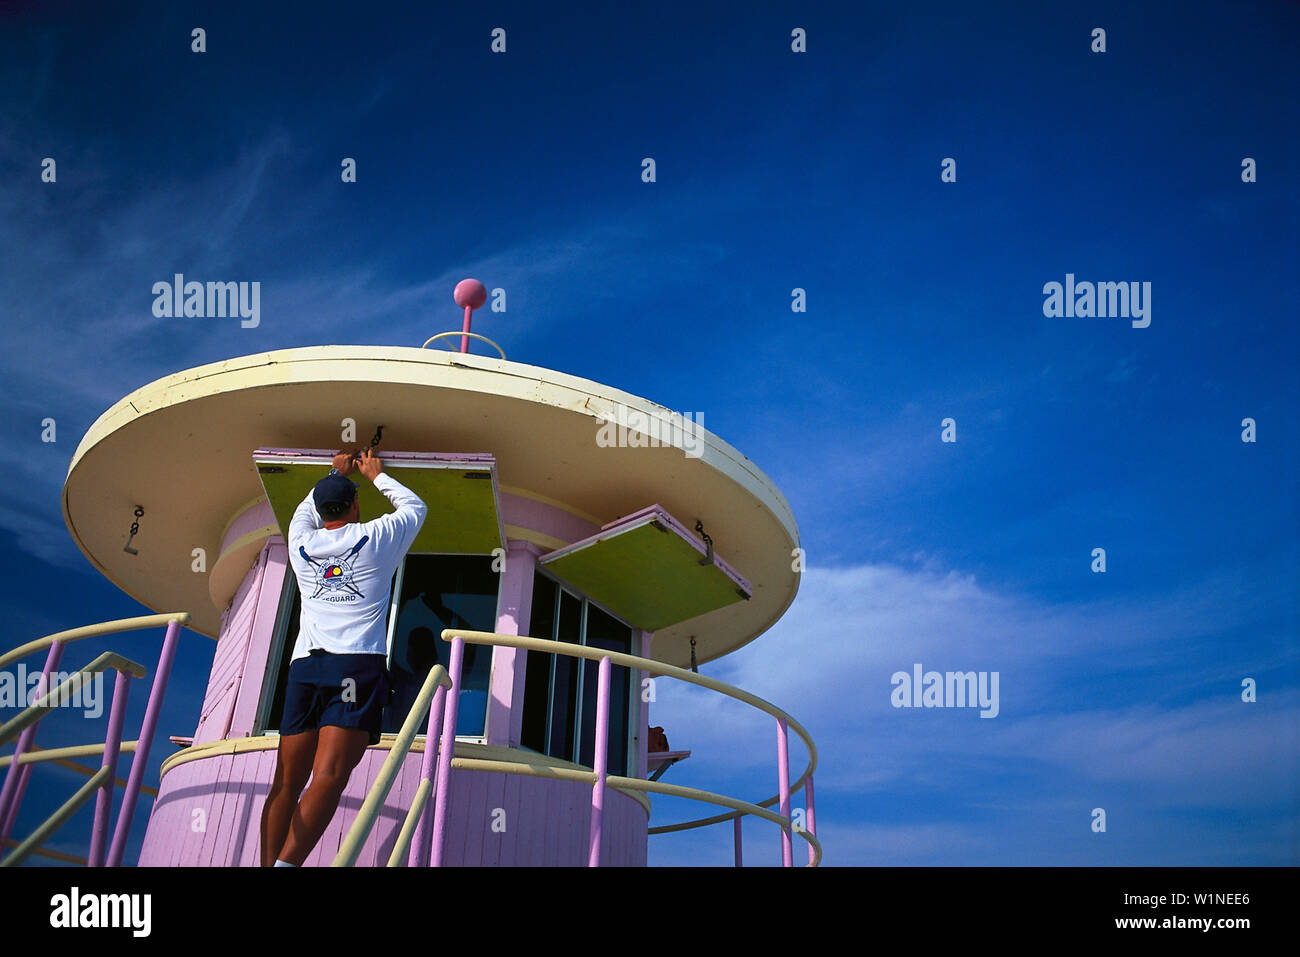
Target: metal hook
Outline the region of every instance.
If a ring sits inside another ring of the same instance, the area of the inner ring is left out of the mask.
[[[704,565],[714,564],[714,556],[713,543],[711,537],[705,533],[701,520],[697,520],[695,530],[700,533],[703,538],[706,545],[706,557],[700,560],[697,564]]]
[[[131,542],[139,530],[139,524],[138,519],[143,516],[144,512],[143,508],[137,505],[134,510],[133,514],[137,520],[131,524],[127,543],[124,546],[124,551],[132,555],[138,555],[138,550],[131,547]]]

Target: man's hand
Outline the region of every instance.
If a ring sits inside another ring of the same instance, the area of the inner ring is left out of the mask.
[[[372,482],[383,470],[382,463],[377,452],[372,448],[368,448],[359,455],[357,462],[358,471]]]
[[[345,476],[349,475],[353,469],[354,465],[354,461],[356,453],[350,453],[345,451],[341,451],[334,456],[332,463],[333,468],[341,474]]]

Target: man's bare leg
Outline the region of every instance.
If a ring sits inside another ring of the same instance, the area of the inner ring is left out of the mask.
[[[277,850],[283,846],[298,799],[311,774],[317,748],[318,728],[296,734],[281,735],[273,780],[263,808],[261,823],[261,865],[265,867],[274,866]]]
[[[316,845],[332,818],[353,770],[359,762],[369,742],[369,733],[363,729],[328,726],[320,727],[310,786],[302,795],[290,822],[288,836],[277,858],[299,867]]]

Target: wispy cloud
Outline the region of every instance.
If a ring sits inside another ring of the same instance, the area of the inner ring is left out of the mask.
[[[1226,634],[1252,624],[1271,596],[1240,603],[1237,576],[1223,573],[1158,597],[1058,604],[981,586],[972,575],[943,570],[929,560],[915,568],[883,565],[808,569],[799,598],[773,631],[704,672],[752,691],[792,713],[813,735],[822,761],[816,776],[825,821],[853,829],[865,863],[891,848],[894,863],[951,862],[961,846],[985,847],[989,859],[1021,860],[1013,831],[994,839],[972,809],[990,800],[1013,807],[1047,799],[1083,812],[1122,789],[1126,801],[1155,814],[1171,807],[1283,813],[1300,798],[1300,766],[1297,762],[1300,696],[1295,655],[1261,645],[1242,649],[1242,668],[1225,670],[1214,650]],[[746,783],[748,800],[774,794],[775,736],[772,719],[738,703],[663,679],[652,712],[652,723],[665,725],[673,747],[693,750],[692,759],[669,772],[676,782],[716,790],[723,779]],[[892,673],[910,672],[914,662],[937,671],[999,671],[1001,714],[982,720],[975,709],[895,709],[890,702]],[[891,821],[886,810],[872,807],[879,820],[851,825],[854,803],[903,792],[930,809],[932,820]],[[1253,704],[1240,701],[1240,678],[1279,668],[1284,683]],[[803,768],[803,750],[792,735],[793,772]],[[1263,846],[1241,847],[1242,864],[1265,853]],[[953,853],[938,852],[938,834]]]

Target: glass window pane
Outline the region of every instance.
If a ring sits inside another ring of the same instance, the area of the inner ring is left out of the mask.
[[[627,775],[630,669],[616,665],[611,667],[609,707],[608,774]],[[590,647],[631,654],[631,629],[588,601],[586,643]],[[583,661],[582,734],[580,764],[593,767],[599,670],[599,661]]]
[[[546,720],[549,695],[551,661],[555,656],[542,652],[530,651],[527,655],[521,746],[541,753],[546,751]],[[535,573],[534,577],[530,620],[528,636],[554,641],[556,586],[550,579]]]
[[[550,733],[547,754],[568,760],[573,760],[574,736],[573,732],[577,714],[578,659],[562,655],[555,655],[554,666],[553,695],[551,709]],[[580,636],[582,602],[567,591],[561,590],[559,619],[555,640],[578,643]]]
[[[407,555],[391,646],[390,671],[394,688],[393,701],[385,713],[383,729],[386,733],[399,731],[431,667],[437,663],[449,668],[450,644],[439,637],[444,628],[495,632],[499,576],[492,568],[492,556],[464,555]],[[456,735],[480,736],[484,735],[493,647],[465,644]]]

